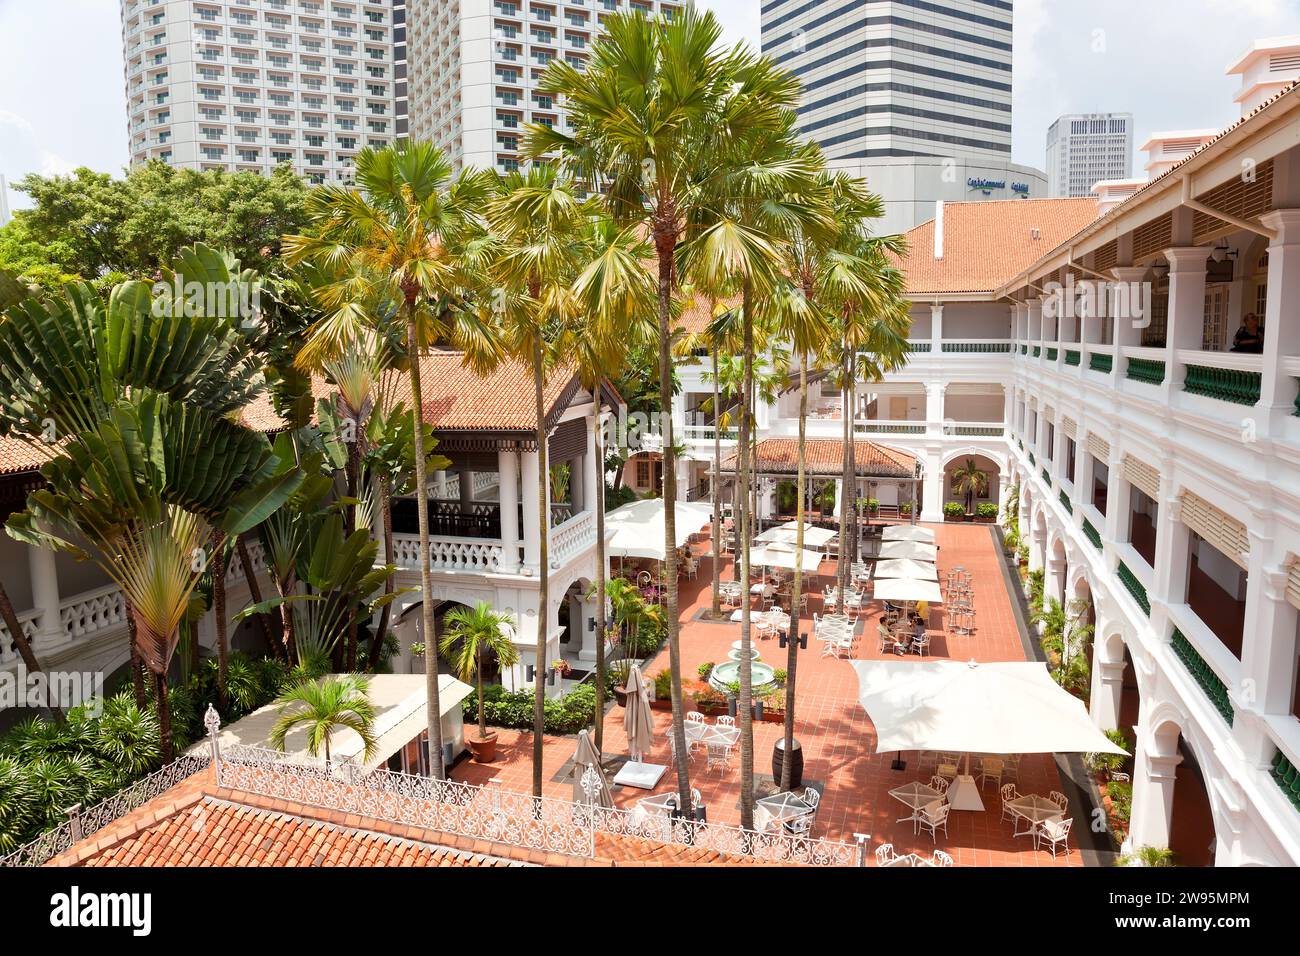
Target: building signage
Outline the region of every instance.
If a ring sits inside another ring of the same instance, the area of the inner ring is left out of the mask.
[[[967,186],[972,190],[977,190],[986,195],[991,195],[993,190],[1004,190],[1008,188],[1007,180],[993,180],[977,177],[967,179]],[[1027,196],[1031,193],[1029,184],[1022,182],[1012,182],[1010,186],[1011,191],[1021,196]]]

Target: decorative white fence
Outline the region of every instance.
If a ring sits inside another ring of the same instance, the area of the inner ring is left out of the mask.
[[[551,558],[561,564],[590,547],[595,545],[595,512],[587,511],[578,514],[551,530]]]
[[[110,584],[93,591],[83,593],[61,603],[60,620],[68,636],[74,639],[88,636],[106,628],[124,626],[126,622],[125,602],[121,591],[116,584]]]
[[[503,547],[499,542],[477,539],[436,537],[430,539],[430,564],[432,569],[489,572],[495,572],[503,562]],[[401,569],[419,570],[419,536],[394,534],[394,561]]]
[[[18,653],[12,637],[7,626],[0,622],[0,665],[18,658]],[[34,638],[40,622],[40,612],[34,608],[17,614],[18,620],[24,633],[30,640]]]

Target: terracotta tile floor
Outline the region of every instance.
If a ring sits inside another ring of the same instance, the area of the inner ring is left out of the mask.
[[[857,677],[848,662],[820,656],[820,645],[810,639],[808,650],[800,651],[795,732],[805,754],[804,779],[825,784],[816,832],[818,836],[852,842],[854,833],[871,834],[871,847],[892,842],[898,852],[916,851],[928,856],[935,845],[926,834],[914,835],[910,824],[895,822],[909,811],[887,794],[890,789],[921,778],[914,754],[903,754],[909,765],[900,773],[889,769],[893,754],[874,754],[874,729],[857,700]],[[932,621],[931,657],[994,662],[1025,659],[991,530],[983,525],[936,524],[940,572],[959,564],[973,576],[977,628],[969,637],[936,632],[944,628],[941,612]],[[1013,839],[1011,824],[999,822],[999,796],[991,783],[983,792],[986,812],[952,811],[946,839],[941,833],[936,846],[950,853],[958,865],[1003,866],[1083,865],[1077,848],[1053,858],[1048,850],[1035,850],[1028,838]],[[739,638],[739,625],[693,620],[699,610],[710,607],[712,564],[706,555],[695,580],[683,582],[679,593],[683,676],[693,678],[700,662],[726,660],[731,643]],[[509,790],[530,790],[532,733],[504,730],[500,732],[497,761],[487,766],[463,762],[451,775],[456,779],[479,784],[494,779]],[[711,821],[739,823],[739,752],[730,771],[705,773],[702,754],[691,764],[691,784],[701,790]],[[544,746],[545,794],[570,799],[573,785],[567,780],[553,780],[574,752],[575,738],[547,737]],[[1051,755],[1027,755],[1021,761],[1018,786],[1021,792],[1046,794],[1061,787]],[[782,724],[763,722],[754,724],[755,775],[770,774],[772,747],[782,733]],[[613,708],[606,715],[605,752],[610,755],[626,753],[621,709]],[[656,744],[650,761],[670,765],[667,735],[671,715],[655,712]],[[874,606],[855,654],[863,658],[879,658]],[[786,651],[771,639],[754,642],[764,662],[784,668]],[[625,788],[614,791],[616,805],[631,805],[649,793]],[[644,670],[649,677],[668,667],[666,647]],[[822,562],[820,586],[834,575],[834,562]],[[671,769],[655,792],[675,790]],[[820,596],[812,596],[809,611],[821,611]],[[724,558],[723,579],[731,577],[730,561]],[[1072,807],[1077,816],[1086,808]]]

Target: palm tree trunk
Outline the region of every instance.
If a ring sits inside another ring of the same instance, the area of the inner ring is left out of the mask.
[[[387,475],[379,475],[379,492],[383,531],[384,564],[389,565],[393,564],[394,556],[394,545],[392,528],[391,495],[390,484]],[[383,646],[387,636],[391,613],[391,601],[381,609],[379,620],[372,638],[367,668],[373,673],[378,666]],[[393,575],[385,578],[384,595],[392,594],[394,588]]]
[[[296,631],[291,604],[286,602],[280,604],[279,609],[281,624],[286,656],[289,664],[302,663],[297,657],[296,638]],[[282,599],[288,598],[296,588],[293,572],[289,571],[283,579],[277,574],[275,580],[278,596]]]
[[[164,764],[170,764],[174,758],[173,738],[167,676],[165,672],[154,672],[154,683],[157,714],[159,722],[162,759]]]
[[[348,498],[356,500],[359,492],[360,452],[360,422],[354,420],[353,440],[348,443],[348,456],[345,469]],[[357,609],[354,602],[349,614],[348,639],[345,658],[347,671],[351,672],[356,671],[358,630]],[[358,505],[352,504],[347,506],[347,534],[354,532],[357,528]]]
[[[136,706],[142,711],[147,709],[147,694],[145,684],[143,660],[138,647],[135,616],[128,600],[124,596],[124,609],[127,625],[131,659],[131,668]]]
[[[534,669],[534,696],[532,766],[532,793],[534,797],[542,797],[543,776],[544,712],[547,645],[549,636],[549,546],[550,510],[547,434],[543,394],[544,380],[542,348],[539,329],[534,337],[532,353],[534,396],[534,409],[537,421],[536,434],[538,462],[539,542],[539,564],[536,650]]]
[[[23,630],[11,601],[1,582],[0,585],[0,619],[6,627],[24,665],[29,673],[41,673],[42,669],[27,637]],[[46,706],[55,721],[62,724],[64,720],[63,713],[47,692]]]
[[[675,209],[668,208],[655,232],[656,251],[658,262],[658,347],[661,426],[663,430],[663,484],[665,555],[664,566],[665,606],[672,706],[672,720],[679,807],[692,808],[685,732],[681,676],[681,652],[679,635],[677,565],[675,546],[676,458],[672,419],[671,297],[677,222]]]
[[[741,802],[740,826],[745,829],[753,829],[754,795],[754,754],[752,712],[751,610],[749,594],[750,568],[750,544],[757,513],[748,499],[753,458],[750,442],[754,418],[752,287],[747,276],[743,286],[743,326],[744,400],[742,408],[740,444],[744,449],[740,470],[740,480],[747,504],[739,556],[741,563],[741,620],[740,637],[739,700],[741,771],[740,778]]]
[[[718,349],[715,343],[711,349],[713,396],[714,430],[714,459],[713,468],[711,541],[713,554],[712,597],[711,611],[713,618],[721,618],[721,596],[720,592],[721,576],[721,499],[720,464],[720,425],[721,421],[720,394],[718,382]]]
[[[480,741],[486,740],[487,734],[487,726],[485,716],[483,666],[481,644],[477,650],[477,658],[476,677],[478,710],[477,717]]]
[[[213,596],[213,605],[218,655],[218,676],[217,685],[220,708],[225,711],[228,701],[227,681],[228,673],[228,636],[226,612],[226,569],[224,552],[226,536],[224,531],[216,530],[213,534],[212,545],[213,549],[211,565]]]
[[[787,791],[791,789],[795,709],[795,693],[800,631],[800,601],[803,586],[801,562],[796,562],[791,591],[790,627],[787,654],[787,671],[784,722],[784,747],[780,788]],[[806,424],[808,399],[807,352],[800,354],[799,382],[800,394],[798,436],[796,494],[797,508],[796,555],[802,555],[804,544],[804,493],[806,462]]]
[[[246,580],[250,598],[254,604],[261,604],[263,600],[253,561],[249,552],[244,535],[236,536],[236,548]],[[279,658],[285,657],[284,648],[280,638],[273,633],[269,616],[263,613],[254,615],[265,642],[273,655]]]
[[[848,430],[849,440],[846,451],[848,483],[845,488],[852,525],[849,550],[849,566],[858,559],[859,530],[857,516],[856,432],[853,424],[856,411],[856,398],[857,354],[855,349],[849,355],[848,404],[845,417]]]
[[[435,779],[445,779],[439,695],[438,650],[434,619],[430,557],[430,544],[427,509],[426,462],[423,427],[424,417],[420,363],[420,346],[416,320],[416,297],[410,289],[406,291],[408,353],[410,357],[410,379],[415,422],[413,433],[415,482],[417,506],[422,600],[421,618],[425,647],[425,665],[427,704],[427,727],[430,772]]]
[[[596,529],[596,598],[597,604],[595,618],[596,663],[594,738],[597,751],[603,753],[603,733],[606,680],[606,571],[604,454],[600,416],[600,386],[596,385],[593,397],[595,404],[593,415],[593,452],[597,466],[593,499]]]
[[[842,605],[849,581],[850,557],[850,514],[848,505],[852,475],[850,460],[850,450],[853,434],[848,408],[850,400],[848,378],[851,366],[850,361],[851,350],[847,346],[841,363],[842,385],[842,433],[843,439],[841,485],[839,508],[839,524],[840,530],[839,559],[837,569],[837,584]]]

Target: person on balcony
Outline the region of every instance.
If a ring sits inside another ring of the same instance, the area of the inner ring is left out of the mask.
[[[1235,334],[1231,351],[1242,353],[1259,354],[1263,352],[1264,334],[1255,313],[1247,313],[1244,317],[1241,326]]]

